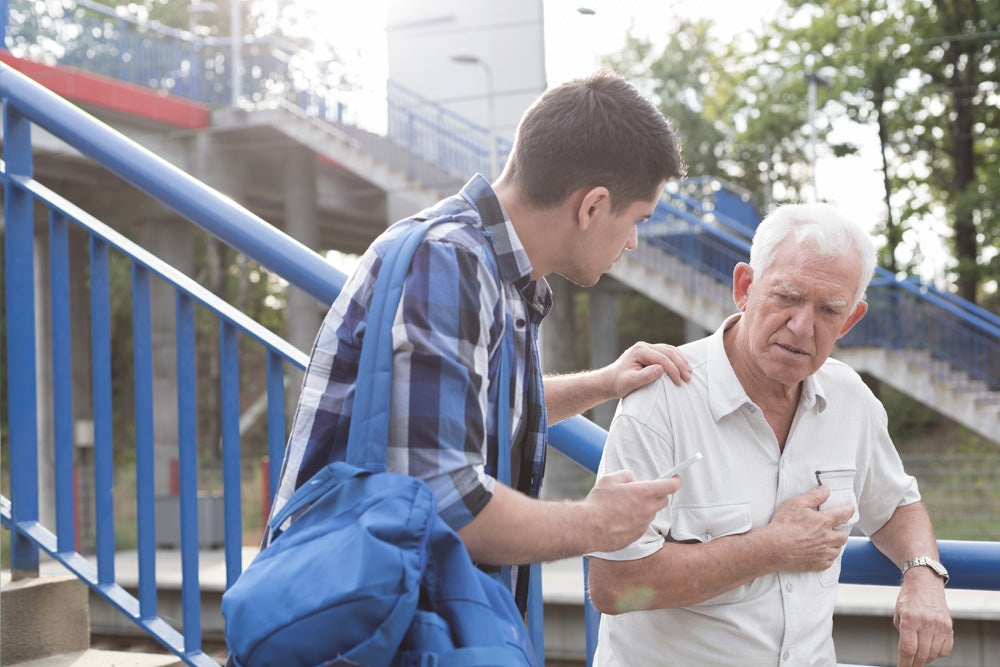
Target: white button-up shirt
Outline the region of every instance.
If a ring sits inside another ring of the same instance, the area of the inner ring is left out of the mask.
[[[699,450],[705,458],[683,473],[684,484],[636,542],[617,552],[590,554],[610,560],[632,560],[652,555],[666,542],[704,542],[764,527],[781,503],[816,486],[818,471],[833,493],[824,507],[853,503],[857,509],[847,528],[857,525],[868,536],[878,530],[899,506],[920,500],[915,480],[907,475],[888,435],[886,411],[851,368],[832,358],[803,383],[800,403],[783,451],[760,409],[747,396],[729,362],[723,344],[723,332],[739,318],[735,314],[712,335],[681,348],[694,369],[691,381],[678,388],[666,376],[623,399],[611,428],[598,476],[626,468],[639,480],[655,478]],[[825,572],[774,572],[694,606],[602,616],[596,666],[708,665],[779,666],[836,664],[831,625],[841,564],[839,557]]]

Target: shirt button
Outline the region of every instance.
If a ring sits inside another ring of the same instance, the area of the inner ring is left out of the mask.
[[[518,328],[524,328],[526,323],[525,319],[521,318],[517,318],[515,321],[515,326]]]
[[[703,542],[704,541],[710,541],[711,537],[711,533],[706,531],[702,535]]]
[[[782,657],[783,661],[788,661],[790,658],[790,653],[789,651],[785,651]]]
[[[787,583],[786,586],[786,591],[790,593],[792,592],[793,588],[793,587],[792,583]]]
[[[751,414],[755,414],[756,413],[756,409],[755,406],[751,405],[747,408]]]

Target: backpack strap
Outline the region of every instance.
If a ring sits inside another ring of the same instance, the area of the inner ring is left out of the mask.
[[[392,327],[413,254],[431,226],[439,223],[456,221],[447,217],[417,222],[401,232],[392,242],[383,257],[366,318],[365,336],[360,355],[345,461],[373,472],[384,472],[386,468],[393,359]],[[500,370],[498,380],[498,467],[506,460],[506,476],[501,478],[502,471],[498,470],[498,479],[510,485],[510,416],[509,403],[512,344],[509,340],[511,328],[506,321],[500,352]],[[492,267],[499,285],[499,269],[495,261]]]

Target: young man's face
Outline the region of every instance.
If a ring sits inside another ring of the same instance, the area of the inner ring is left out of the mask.
[[[768,379],[790,386],[797,384],[820,368],[830,355],[836,340],[846,333],[863,316],[867,307],[864,302],[854,302],[861,275],[861,261],[857,252],[848,251],[835,258],[824,257],[808,244],[800,246],[788,238],[779,247],[773,263],[759,276],[755,276],[747,265],[738,266],[734,287],[737,304],[744,312],[739,326],[745,327],[751,366]]]
[[[637,229],[638,224],[651,217],[665,182],[656,190],[657,194],[653,199],[636,201],[618,213],[612,212],[610,199],[601,202],[593,213],[593,217],[579,244],[574,248],[573,275],[563,276],[577,284],[587,287],[594,285],[602,275],[610,271],[613,265],[625,251],[634,249],[638,246]]]

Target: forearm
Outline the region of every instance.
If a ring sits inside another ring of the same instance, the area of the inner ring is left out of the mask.
[[[610,384],[602,371],[592,370],[566,375],[547,375],[543,377],[543,383],[548,423],[554,424],[583,412],[605,401],[619,398],[614,395]]]
[[[591,557],[589,567],[590,593],[596,607],[603,613],[615,614],[630,611],[690,606],[710,599],[778,569],[772,545],[763,531],[752,531],[741,535],[725,537],[705,543],[689,544],[665,543],[661,549],[647,558],[628,561],[612,561]]]
[[[683,483],[677,478],[636,482],[627,471],[607,475],[600,479],[582,501],[544,501],[530,498],[499,483],[495,486],[492,498],[474,520],[458,531],[473,558],[481,563],[500,564],[515,564],[550,561],[596,551],[616,551],[633,542],[646,530],[656,513],[666,506],[670,496]]]
[[[473,521],[458,531],[473,560],[485,564],[508,565],[550,561],[580,555],[591,549],[588,538],[594,532],[587,528],[590,520],[586,506],[577,501],[546,501],[533,499],[498,482],[491,500]]]
[[[916,502],[897,508],[889,519],[870,539],[876,547],[899,567],[911,558],[919,556],[928,556],[938,559],[938,548],[929,516],[922,503]]]

